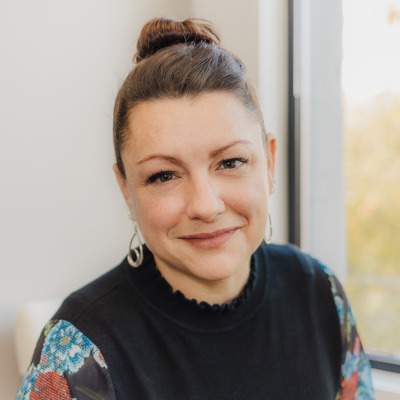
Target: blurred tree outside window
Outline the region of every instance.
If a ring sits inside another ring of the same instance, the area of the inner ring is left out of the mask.
[[[345,163],[348,272],[346,289],[351,302],[364,346],[367,352],[387,354],[400,358],[400,0],[343,0],[343,50],[342,81],[344,116]]]

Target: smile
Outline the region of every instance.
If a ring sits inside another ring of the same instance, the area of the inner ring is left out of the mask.
[[[204,233],[193,235],[183,236],[179,238],[184,240],[191,245],[198,248],[203,249],[212,249],[217,248],[221,246],[227,242],[234,234],[239,227],[232,227],[230,228],[218,230],[214,232],[208,233]]]

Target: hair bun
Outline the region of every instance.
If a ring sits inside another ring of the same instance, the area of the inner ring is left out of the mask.
[[[154,19],[145,24],[141,31],[137,46],[137,52],[134,57],[134,61],[138,62],[154,54],[159,50],[180,43],[196,43],[203,42],[220,45],[220,38],[214,27],[207,21],[203,20],[187,19],[183,21],[178,21],[165,17]]]

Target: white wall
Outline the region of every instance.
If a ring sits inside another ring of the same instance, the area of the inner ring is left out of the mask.
[[[111,166],[114,161],[112,147],[112,112],[115,95],[127,72],[130,68],[138,34],[144,22],[155,16],[168,15],[182,19],[190,16],[208,18],[219,27],[226,46],[244,60],[255,83],[270,92],[262,98],[268,128],[278,135],[279,144],[284,148],[286,95],[285,76],[285,26],[284,7],[276,5],[276,1],[202,0],[131,0],[97,1],[5,0],[0,3],[0,44],[2,61],[0,65],[0,244],[0,400],[14,398],[21,380],[17,373],[13,343],[13,325],[16,311],[23,303],[42,299],[61,298],[118,263],[125,256],[131,232],[125,206],[114,179]],[[284,241],[286,236],[282,221],[285,215],[284,185],[279,182],[284,173],[278,171],[278,187],[274,209],[275,240]],[[270,38],[266,41],[259,41],[259,19],[269,10],[267,17]],[[269,57],[259,57],[259,48]]]

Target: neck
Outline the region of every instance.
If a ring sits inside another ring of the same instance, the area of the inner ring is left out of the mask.
[[[216,280],[209,280],[196,277],[184,271],[177,270],[156,259],[156,265],[162,275],[171,286],[174,292],[179,290],[188,300],[197,300],[197,303],[205,302],[211,305],[216,304],[221,305],[225,303],[228,304],[242,292],[249,278],[250,270],[250,259],[245,267],[237,271],[234,275],[224,279]]]

